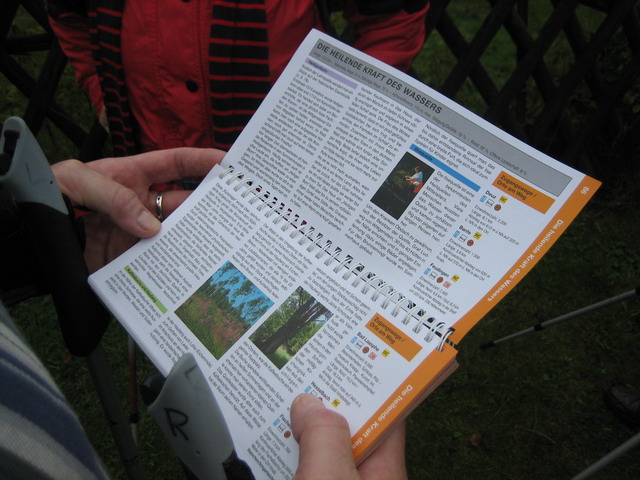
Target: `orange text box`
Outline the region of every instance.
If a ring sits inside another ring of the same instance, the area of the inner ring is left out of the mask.
[[[411,361],[414,357],[422,348],[419,344],[407,336],[384,318],[376,313],[367,324],[367,328],[391,347],[405,359]]]
[[[531,186],[514,177],[503,171],[502,171],[494,181],[493,185],[514,198],[522,202],[532,208],[542,213],[546,213],[555,200]]]

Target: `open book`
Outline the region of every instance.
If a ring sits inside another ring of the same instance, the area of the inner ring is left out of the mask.
[[[193,352],[225,414],[240,457],[248,463],[258,478],[291,478],[297,465],[297,444],[291,436],[288,409],[295,395],[310,391],[347,418],[352,431],[354,455],[361,460],[397,420],[404,417],[455,368],[457,347],[463,336],[513,288],[554,243],[599,186],[598,182],[527,146],[414,79],[317,31],[311,32],[221,165],[214,168],[188,200],[165,221],[158,236],[141,242],[89,278],[92,287],[164,375],[184,352]]]

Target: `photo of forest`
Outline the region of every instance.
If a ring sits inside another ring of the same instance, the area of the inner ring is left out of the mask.
[[[274,303],[230,262],[226,262],[221,268],[174,312],[212,354],[218,360]]]
[[[282,368],[333,315],[330,311],[301,287],[298,287],[283,303],[253,334],[250,339],[272,362],[278,369]]]
[[[435,169],[417,158],[407,151],[374,195],[371,200],[374,204],[397,220],[399,219],[433,173]]]

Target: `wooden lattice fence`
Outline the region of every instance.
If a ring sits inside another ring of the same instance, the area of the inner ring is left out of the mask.
[[[528,12],[530,2],[526,0],[490,0],[491,9],[471,40],[466,40],[447,10],[456,0],[432,2],[432,11],[427,24],[429,33],[438,32],[455,58],[455,63],[442,84],[431,86],[453,99],[466,82],[470,82],[485,102],[485,110],[477,113],[520,139],[562,161],[604,179],[610,177],[612,172],[639,168],[640,118],[640,27],[638,0],[601,1],[551,0],[550,16],[535,30],[529,25]],[[504,63],[515,65],[501,86],[496,85],[491,72],[483,66],[483,56],[500,32],[504,30],[515,47],[516,61]],[[558,48],[559,42],[564,42],[571,57],[564,62],[571,66],[564,72],[552,72],[545,59],[551,47]],[[601,23],[594,29],[584,28],[578,10],[592,9]]]
[[[616,172],[638,169],[640,145],[640,39],[639,0],[550,0],[548,18],[532,27],[529,17],[530,0],[490,0],[484,5],[486,14],[477,31],[465,37],[450,10],[461,2],[454,0],[433,0],[427,22],[427,39],[425,48],[428,53],[432,39],[440,35],[454,60],[442,84],[430,85],[454,100],[462,89],[471,87],[484,102],[484,110],[477,113],[517,137],[556,158],[605,180]],[[0,4],[0,72],[30,100],[23,115],[32,130],[38,132],[46,116],[78,147],[79,158],[90,159],[99,155],[105,136],[96,121],[89,133],[78,125],[54,102],[54,95],[66,64],[66,60],[48,26],[43,0],[3,0]],[[486,53],[494,42],[511,42],[514,58],[506,59],[500,70],[512,66],[512,70],[498,82],[490,69],[483,65]],[[12,21],[20,4],[42,27],[43,33],[15,38],[10,35]],[[44,50],[49,52],[38,76],[29,75],[13,57],[35,51]],[[553,71],[546,59],[550,50],[564,44],[569,68],[562,72]],[[600,20],[597,28],[586,29],[581,20],[584,10],[592,10]]]

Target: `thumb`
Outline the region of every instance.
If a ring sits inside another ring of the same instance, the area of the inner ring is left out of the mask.
[[[296,397],[291,407],[291,421],[294,438],[298,441],[300,448],[299,464],[294,480],[315,479],[333,479],[338,478],[346,480],[359,479],[352,453],[351,442],[351,437],[348,424],[344,417],[333,411],[326,408],[320,399],[310,394],[303,394]]]
[[[112,180],[77,160],[67,160],[53,165],[52,167],[61,190],[71,199],[74,204],[83,206],[106,215],[119,227],[125,231],[137,237],[145,238],[154,235],[160,228],[160,222],[145,207],[136,193],[132,190]]]

